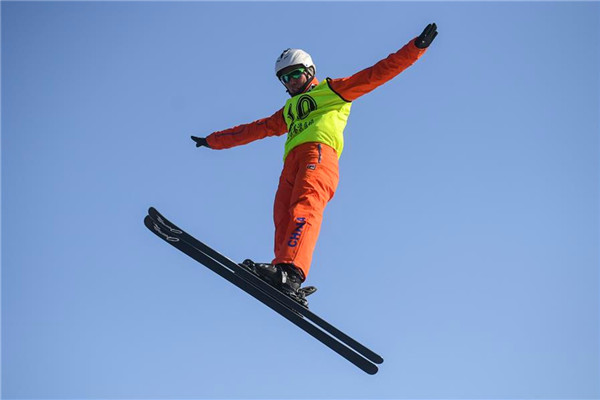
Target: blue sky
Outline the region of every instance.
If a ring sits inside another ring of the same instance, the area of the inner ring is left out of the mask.
[[[598,2],[422,3],[392,2],[219,3],[201,2],[157,3],[2,2],[2,398],[600,398],[599,339],[599,58],[600,6]],[[397,78],[355,102],[345,134],[346,144],[340,163],[341,184],[327,210],[308,283],[319,287],[310,304],[314,311],[382,355],[386,360],[377,376],[365,374],[266,307],[152,235],[141,222],[151,204],[183,228],[233,259],[272,260],[272,204],[281,167],[284,138],[271,138],[229,150],[196,149],[190,138],[271,115],[287,100],[283,87],[273,76],[274,59],[287,47],[303,48],[314,57],[319,78],[348,76],[396,51],[435,20],[440,34],[424,57]]]

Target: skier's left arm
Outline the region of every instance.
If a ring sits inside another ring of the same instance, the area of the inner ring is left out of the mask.
[[[426,52],[427,48],[437,35],[437,25],[434,23],[428,25],[420,36],[412,40],[396,52],[391,54],[386,58],[367,68],[349,77],[337,79],[329,79],[329,85],[339,96],[348,101],[353,101],[365,94],[370,92],[393,78],[402,72],[413,64]]]

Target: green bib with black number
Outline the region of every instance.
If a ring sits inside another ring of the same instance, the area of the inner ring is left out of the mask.
[[[324,143],[335,149],[339,158],[342,152],[344,144],[343,132],[349,115],[352,103],[345,100],[332,90],[327,79],[308,92],[294,96],[286,102],[283,112],[288,129],[287,139],[285,145],[284,160],[292,149],[301,144],[312,142]]]

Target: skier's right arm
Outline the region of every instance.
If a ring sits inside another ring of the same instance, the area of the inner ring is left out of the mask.
[[[279,136],[287,133],[287,126],[283,114],[283,107],[271,116],[266,118],[260,119],[250,123],[241,125],[221,131],[214,132],[205,138],[201,138],[193,136],[191,137],[196,143],[196,147],[205,146],[214,149],[225,149],[246,144],[256,140],[262,139],[268,136]]]

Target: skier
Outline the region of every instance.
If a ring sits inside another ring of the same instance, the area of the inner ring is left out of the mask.
[[[206,137],[191,136],[198,148],[202,146],[214,149],[224,149],[246,144],[269,136],[279,136],[288,133],[284,151],[284,164],[274,202],[274,217],[275,231],[274,250],[275,256],[271,263],[255,264],[249,261],[244,263],[266,280],[290,296],[307,304],[300,286],[308,275],[321,224],[324,209],[335,193],[338,183],[338,161],[343,149],[343,133],[353,101],[395,77],[420,58],[437,35],[436,23],[427,26],[420,36],[410,41],[402,48],[374,65],[346,78],[334,79],[328,78],[320,82],[316,77],[316,68],[310,55],[301,49],[286,49],[276,60],[275,73],[291,97],[282,108],[269,117],[221,131],[215,132]]]

